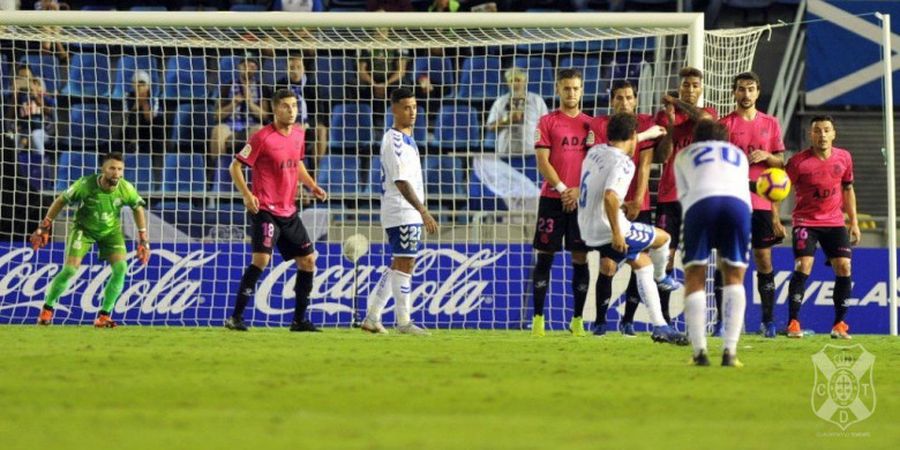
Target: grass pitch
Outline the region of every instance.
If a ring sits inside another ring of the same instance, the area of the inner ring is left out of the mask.
[[[0,449],[100,448],[146,449],[459,448],[788,448],[897,448],[900,432],[900,340],[888,337],[858,336],[848,343],[817,336],[798,341],[744,336],[739,352],[744,369],[719,368],[719,339],[710,340],[713,367],[689,367],[689,349],[651,343],[648,334],[631,340],[612,334],[604,338],[575,338],[566,333],[551,333],[539,340],[525,332],[435,331],[431,337],[371,336],[356,330],[328,330],[320,334],[293,334],[284,329],[253,329],[246,334],[207,328],[123,327],[111,330],[68,326],[2,326],[0,334]],[[872,416],[844,431],[814,415],[810,402],[814,374],[810,357],[826,344],[860,344],[875,355],[876,410]]]

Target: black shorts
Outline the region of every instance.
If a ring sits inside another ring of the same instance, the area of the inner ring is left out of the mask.
[[[567,212],[563,211],[561,199],[541,196],[539,202],[538,219],[533,242],[533,247],[537,250],[552,252],[560,251],[563,247],[563,240],[565,237],[565,249],[569,251],[589,251],[580,234],[577,216],[577,211]]]
[[[782,242],[784,238],[779,238],[775,236],[773,224],[772,226],[773,216],[772,211],[753,209],[751,219],[751,244],[753,249],[762,249],[769,248]]]
[[[655,226],[666,231],[671,237],[669,249],[675,249],[679,247],[682,222],[682,209],[679,202],[664,202],[657,205]]]
[[[280,253],[285,260],[291,260],[295,258],[309,255],[314,252],[314,248],[309,237],[308,233],[298,215],[287,217],[277,217],[266,211],[261,211],[256,214],[248,214],[251,228],[250,232],[252,249],[254,253],[271,253],[276,245]]]
[[[652,214],[650,210],[644,210],[639,212],[638,216],[630,222],[639,223],[643,223],[652,225],[653,223],[652,218]]]
[[[846,228],[842,226],[836,227],[797,227],[793,228],[793,252],[795,258],[814,256],[817,243],[821,246],[827,258],[851,258],[852,253],[851,249],[849,232]]]

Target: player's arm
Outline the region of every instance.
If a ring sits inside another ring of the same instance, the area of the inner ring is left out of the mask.
[[[431,216],[426,207],[419,199],[412,187],[406,180],[397,180],[394,182],[398,190],[407,202],[415,208],[420,214],[427,232],[431,234],[436,233],[438,229],[438,225],[435,219]]]
[[[855,191],[851,183],[844,183],[842,191],[843,211],[848,215],[849,223],[849,231],[851,244],[859,244],[861,237],[861,232],[858,224],[857,209]]]
[[[636,172],[636,185],[633,199],[625,204],[626,212],[626,216],[631,220],[635,219],[639,213],[648,188],[651,165],[653,158],[653,151],[649,150],[641,151],[639,165]]]
[[[242,196],[245,207],[253,214],[259,213],[259,200],[253,194],[249,188],[243,173],[243,164],[238,159],[234,159],[229,168],[229,172],[232,178],[234,184]]]
[[[613,249],[621,253],[625,253],[628,248],[620,228],[620,225],[618,221],[619,216],[618,213],[620,205],[618,198],[614,190],[609,189],[604,192],[604,210],[609,222],[612,233],[612,245]]]
[[[147,228],[147,223],[145,211],[142,206],[135,206],[132,210],[135,223],[138,229],[138,239],[137,256],[141,263],[145,265],[148,263],[150,256],[149,240]]]
[[[224,98],[224,96],[220,99],[216,112],[217,121],[221,122],[226,118],[232,114],[243,99],[243,98],[240,94],[236,94],[231,98]]]
[[[781,168],[785,166],[782,153],[773,153],[763,150],[753,150],[750,154],[748,159],[750,164],[763,163],[770,167]]]
[[[406,71],[407,65],[407,59],[402,56],[398,57],[396,69],[395,71],[391,72],[386,80],[385,85],[391,85],[397,82],[402,78]]]
[[[327,200],[327,192],[318,185],[306,168],[302,160],[298,165],[298,177],[300,182],[309,189],[314,196],[321,201]]]
[[[44,247],[49,242],[52,226],[52,222],[65,206],[67,202],[61,194],[53,202],[44,218],[30,237],[30,242],[34,250]]]
[[[775,237],[780,238],[784,238],[786,235],[786,230],[784,226],[781,221],[780,212],[780,208],[781,202],[772,202],[772,222],[773,230]]]
[[[696,122],[702,119],[713,119],[713,117],[705,110],[678,98],[668,94],[663,96],[663,101],[665,104],[669,104],[688,115],[689,120]]]
[[[659,115],[664,114],[666,119],[664,125],[666,132],[658,141],[653,151],[653,162],[658,163],[665,163],[671,155],[674,147],[673,140],[673,131],[675,118],[674,115],[674,107],[670,104],[666,104],[664,108],[657,116],[657,125],[659,125],[662,120]]]
[[[268,117],[269,111],[269,101],[262,99],[257,99],[257,101],[247,101],[249,112],[256,116],[260,121],[264,121]]]
[[[540,173],[555,190],[560,193],[563,204],[564,211],[568,212],[572,211],[576,208],[579,191],[578,187],[569,187],[564,184],[555,169],[551,164],[549,160],[550,152],[550,148],[538,147],[536,151],[538,169]]]

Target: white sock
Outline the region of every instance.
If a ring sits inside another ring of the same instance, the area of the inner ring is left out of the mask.
[[[706,325],[706,296],[704,291],[697,291],[688,295],[685,299],[685,303],[684,312],[688,335],[694,350],[694,355],[707,350]]]
[[[634,271],[636,278],[639,293],[642,300],[647,308],[652,322],[654,326],[663,326],[667,325],[663,317],[658,290],[655,282],[653,279],[653,267],[646,266]]]
[[[738,284],[724,286],[723,291],[723,307],[724,311],[723,318],[724,322],[723,331],[723,346],[731,355],[736,355],[736,347],[743,327],[746,302],[746,293],[743,285]]]
[[[668,264],[669,252],[669,245],[672,238],[668,238],[662,246],[656,249],[649,249],[649,255],[653,263],[654,279],[656,280],[660,280],[665,277],[666,268]]]
[[[367,313],[367,319],[376,322],[381,322],[382,313],[387,303],[391,296],[391,279],[392,269],[387,269],[371,292],[367,302],[368,306]]]
[[[406,325],[410,323],[411,297],[410,298],[411,287],[411,275],[397,270],[392,270],[391,284],[394,300],[395,298],[395,313],[398,326]]]

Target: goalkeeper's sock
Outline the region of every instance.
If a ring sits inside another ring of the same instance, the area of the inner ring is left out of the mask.
[[[743,327],[746,304],[746,293],[742,284],[734,284],[724,286],[723,291],[723,301],[724,313],[723,346],[732,355],[736,355],[736,348]]]
[[[610,301],[613,277],[600,273],[599,272],[595,287],[595,296],[596,318],[595,322],[598,324],[606,324],[606,317]]]
[[[573,264],[573,277],[571,282],[574,295],[574,309],[573,318],[581,318],[583,315],[584,306],[586,302],[589,282],[589,269],[587,264]]]
[[[296,277],[295,286],[295,292],[296,300],[294,316],[294,322],[301,322],[305,320],[305,315],[309,302],[309,296],[311,292],[313,284],[314,272],[299,270]]]
[[[391,281],[391,277],[393,270],[388,269],[382,276],[369,296],[367,303],[367,318],[375,322],[381,322],[382,313],[388,301],[391,297],[391,292],[392,286]]]
[[[238,320],[243,320],[243,313],[249,301],[255,294],[255,288],[259,278],[261,275],[263,270],[252,264],[246,268],[242,277],[236,299],[236,305],[232,317]]]
[[[638,288],[641,298],[648,310],[651,322],[655,326],[664,326],[668,323],[664,320],[660,305],[660,295],[653,277],[653,267],[649,265],[634,271],[637,281]]]
[[[391,278],[391,284],[394,300],[395,298],[395,313],[398,326],[404,326],[410,324],[411,306],[410,296],[411,290],[411,275],[398,270],[393,270]]]
[[[706,303],[705,294],[702,290],[691,293],[685,298],[684,313],[688,336],[692,345],[695,355],[707,349],[706,327]]]
[[[789,292],[788,296],[789,306],[789,320],[798,320],[799,314],[802,304],[805,291],[806,282],[809,276],[799,271],[794,271],[789,284]]]
[[[549,285],[550,273],[554,258],[554,254],[550,253],[545,253],[539,252],[536,256],[536,263],[532,273],[533,283],[533,290],[534,314],[543,316],[545,301]]]
[[[104,299],[102,304],[100,313],[106,315],[110,314],[124,287],[125,276],[127,271],[127,264],[123,259],[111,264],[112,274],[104,290]]]
[[[45,307],[54,308],[59,298],[66,290],[72,277],[76,274],[77,270],[75,267],[68,265],[63,265],[62,269],[59,272],[53,279],[48,289],[45,299]]]

